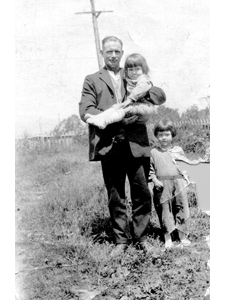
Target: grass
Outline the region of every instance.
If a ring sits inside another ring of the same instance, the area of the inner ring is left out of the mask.
[[[146,256],[131,245],[126,253],[117,258],[110,257],[110,253],[113,248],[111,228],[107,203],[107,199],[99,163],[91,163],[87,161],[87,147],[76,144],[72,150],[57,152],[29,152],[16,156],[16,246],[22,257],[16,278],[20,285],[18,299],[30,300],[37,299],[55,300],[62,299],[91,299],[91,293],[97,293],[95,299],[130,299],[160,299],[164,300],[197,299],[203,299],[209,284],[209,269],[207,263],[209,256],[209,249],[204,237],[209,236],[210,224],[209,216],[201,212],[197,208],[193,190],[189,189],[190,209],[191,214],[190,223],[190,238],[192,245],[187,248],[164,251],[162,237],[157,216],[153,211],[149,228],[148,240],[153,246],[152,254]],[[127,205],[130,210],[129,197],[129,189],[127,185]]]

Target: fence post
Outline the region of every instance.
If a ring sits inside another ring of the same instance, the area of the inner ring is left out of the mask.
[[[42,136],[41,134],[40,139],[42,150],[44,147],[44,142],[45,144],[44,138],[43,134]]]

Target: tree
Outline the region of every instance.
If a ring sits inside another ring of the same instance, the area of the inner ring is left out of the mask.
[[[206,108],[199,111],[199,118],[202,119],[209,119],[210,117],[210,109],[211,108],[207,107]]]
[[[53,134],[60,135],[71,132],[75,133],[76,135],[80,135],[84,134],[87,130],[87,125],[82,122],[77,115],[71,115],[71,116],[64,120],[60,122],[60,124],[55,127],[53,131]]]
[[[160,105],[157,110],[157,112],[161,119],[162,118],[168,118],[172,121],[178,121],[180,120],[180,116],[178,110],[179,109],[175,109],[167,107],[164,105]]]
[[[191,119],[193,120],[193,119],[197,120],[195,119],[199,119],[199,111],[197,105],[192,105],[191,107],[187,109],[184,113],[182,113],[181,117],[182,121],[186,121],[187,119],[187,121]]]
[[[180,120],[180,116],[178,110],[179,109],[175,109],[167,107],[165,105],[161,105],[156,108],[156,111],[152,112],[149,119],[149,123],[154,123],[154,124],[160,120],[160,119],[164,118],[168,118],[172,121],[178,121]]]
[[[208,105],[205,109],[199,110],[197,106],[195,105],[193,105],[183,113],[182,114],[181,118],[183,119],[181,120],[200,119],[208,119],[210,116],[210,109]]]

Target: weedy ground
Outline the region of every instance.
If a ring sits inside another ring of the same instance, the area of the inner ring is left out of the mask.
[[[125,300],[144,299],[178,300],[187,299],[210,299],[204,296],[209,285],[209,249],[206,240],[210,230],[210,223],[209,216],[197,208],[194,190],[189,187],[190,223],[190,233],[189,238],[192,243],[189,247],[164,251],[164,246],[162,236],[157,217],[154,210],[150,219],[148,238],[153,247],[152,251],[149,255],[145,255],[130,245],[126,253],[116,258],[109,257],[113,247],[111,226],[110,224],[106,193],[99,163],[91,163],[87,161],[87,147],[77,144],[71,150],[29,152],[16,155],[16,276],[16,295],[18,300],[28,300],[41,299],[45,300],[100,299],[110,300],[117,299]],[[128,213],[132,212],[129,197],[129,188],[127,184],[127,201]]]

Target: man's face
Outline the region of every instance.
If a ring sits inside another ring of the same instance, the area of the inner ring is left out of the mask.
[[[118,41],[108,41],[104,44],[102,52],[101,53],[103,57],[105,64],[108,69],[113,71],[117,71],[119,68],[121,57],[122,59],[123,51],[121,45]]]

